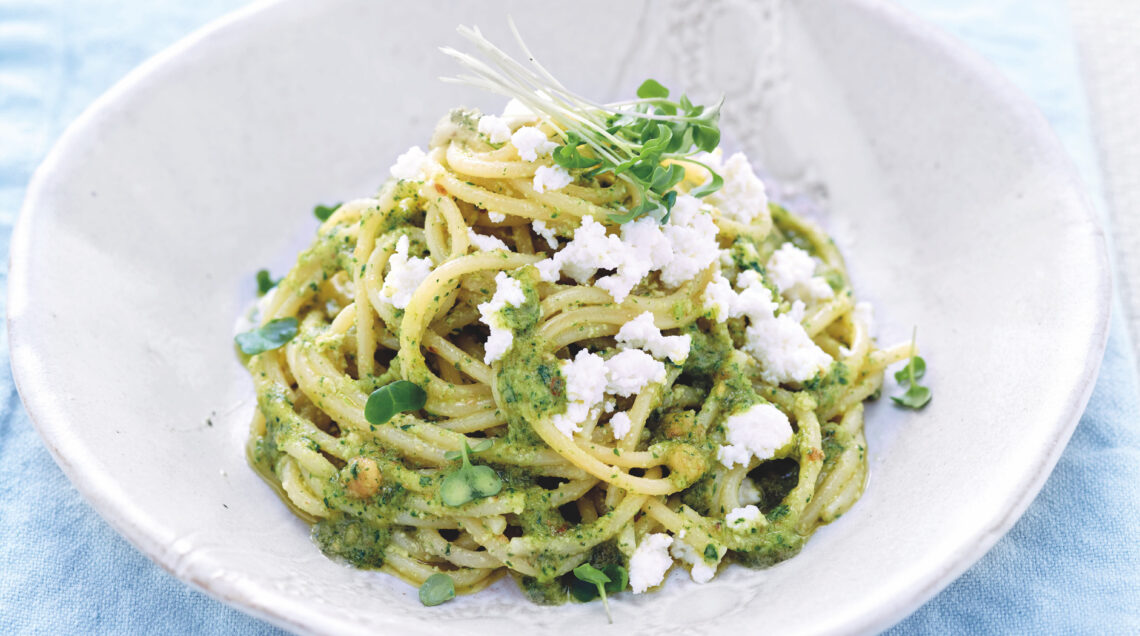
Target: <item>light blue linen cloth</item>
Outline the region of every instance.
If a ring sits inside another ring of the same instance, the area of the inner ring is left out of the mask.
[[[894,633],[1140,633],[1140,421],[1135,367],[1123,322],[1115,312],[1108,349],[1092,399],[1071,442],[1041,494],[1010,533],[966,574],[894,629]],[[78,495],[49,456],[29,422],[12,383],[5,332],[0,332],[0,591],[0,633],[273,633],[274,628],[214,601],[167,575],[111,530]],[[0,0],[0,264],[6,286],[8,239],[30,174],[68,123],[96,97],[137,64],[200,25],[242,4],[233,0],[164,1]],[[1008,74],[1045,112],[1098,198],[1100,184],[1071,28],[1063,0],[897,0],[902,5],[955,34]]]

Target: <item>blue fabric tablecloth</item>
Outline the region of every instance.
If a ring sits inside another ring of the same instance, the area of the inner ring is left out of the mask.
[[[1019,523],[977,565],[896,628],[892,633],[1140,633],[1140,423],[1135,365],[1119,310],[1113,320],[1107,353],[1089,407],[1051,478]],[[112,531],[78,495],[49,456],[29,422],[12,383],[5,332],[0,332],[0,591],[0,633],[270,633],[274,628],[214,601],[167,575]],[[160,1],[0,0],[0,260],[5,284],[8,240],[30,174],[68,123],[97,96],[137,64],[200,25],[243,3],[232,0]],[[958,36],[1008,74],[1044,110],[1099,202],[1100,178],[1065,0],[897,0],[902,5]]]

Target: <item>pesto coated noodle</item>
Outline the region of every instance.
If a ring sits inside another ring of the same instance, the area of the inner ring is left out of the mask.
[[[573,569],[583,564],[624,567],[634,594],[654,588],[671,567],[683,568],[702,584],[731,562],[760,569],[795,555],[817,527],[838,518],[860,498],[867,474],[862,402],[879,393],[886,366],[912,356],[910,343],[880,350],[872,339],[869,306],[855,301],[841,254],[817,226],[770,202],[747,157],[715,150],[659,161],[677,181],[656,195],[610,173],[573,166],[554,148],[569,144],[562,120],[514,101],[501,116],[457,108],[442,119],[426,148],[402,154],[376,196],[343,203],[321,224],[315,241],[261,304],[259,323],[295,318],[298,332],[288,343],[247,359],[259,402],[247,451],[251,462],[297,514],[312,524],[321,551],[360,567],[381,569],[419,586],[435,573],[447,573],[459,594],[475,592],[508,573],[535,603],[560,603],[578,596]],[[364,417],[369,394],[400,379],[418,386],[427,397],[422,409],[400,412],[378,425]],[[621,217],[648,197],[669,205],[631,219]],[[491,485],[460,481],[481,466]],[[724,184],[714,192],[693,196],[717,174]],[[580,147],[583,165],[597,155],[588,144]]]

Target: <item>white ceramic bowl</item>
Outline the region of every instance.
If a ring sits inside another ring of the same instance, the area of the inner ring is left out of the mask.
[[[1066,158],[1039,113],[977,58],[888,5],[873,0],[697,3],[510,3],[502,10],[464,4],[296,0],[248,9],[205,29],[140,68],[98,101],[71,127],[34,177],[12,244],[9,320],[13,364],[21,394],[48,447],[77,487],[111,524],[164,568],[215,597],[297,631],[421,634],[567,632],[631,633],[764,628],[769,633],[863,632],[886,627],[928,599],[977,559],[1014,523],[1053,467],[1089,395],[1105,342],[1110,287],[1102,236]],[[476,23],[502,41],[509,11],[539,55],[568,85],[605,100],[627,96],[646,75],[697,94],[727,91],[725,137],[757,158],[786,192],[817,207],[851,262],[857,291],[877,304],[880,341],[904,340],[917,323],[936,398],[917,415],[877,403],[867,415],[873,479],[862,501],[846,516],[818,533],[799,556],[762,573],[734,567],[704,587],[676,577],[660,593],[616,598],[612,628],[595,605],[530,606],[509,582],[436,608],[421,608],[413,589],[384,575],[351,570],[321,557],[300,523],[246,465],[242,448],[254,402],[250,381],[233,355],[233,320],[253,297],[253,273],[263,265],[282,273],[314,231],[311,206],[373,191],[400,150],[426,141],[435,120],[454,104],[500,108],[501,100],[437,82],[455,70],[435,46],[457,42],[454,25]]]

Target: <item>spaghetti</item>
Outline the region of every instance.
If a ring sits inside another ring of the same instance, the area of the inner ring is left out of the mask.
[[[879,350],[872,339],[869,306],[855,302],[841,255],[817,226],[772,203],[744,155],[724,158],[719,149],[685,156],[690,144],[710,150],[720,140],[714,118],[681,98],[681,127],[634,122],[643,170],[631,159],[618,167],[622,121],[636,107],[645,120],[665,119],[661,85],[646,82],[642,104],[612,110],[607,130],[591,123],[575,129],[558,117],[513,101],[501,117],[456,109],[441,121],[426,152],[415,147],[400,157],[377,196],[341,204],[319,227],[317,239],[260,305],[259,323],[276,328],[246,353],[259,400],[247,452],[251,463],[312,530],[322,551],[361,567],[379,568],[420,586],[425,605],[483,588],[508,572],[530,599],[544,604],[586,598],[604,579],[641,593],[659,584],[675,562],[704,583],[729,561],[762,568],[795,555],[818,526],[838,518],[861,496],[867,474],[862,403],[879,394],[886,366],[913,356],[912,343]],[[595,130],[612,142],[590,145],[577,136]],[[371,401],[382,394],[385,414],[373,418]]]
[[[527,162],[509,144],[496,149],[479,132],[475,114],[458,111],[445,121],[411,178],[389,180],[377,197],[344,203],[320,227],[318,238],[263,304],[262,322],[295,316],[301,333],[285,346],[249,359],[259,403],[248,448],[251,462],[303,519],[315,524],[314,535],[324,551],[364,567],[378,567],[418,585],[438,571],[450,574],[460,592],[476,591],[509,571],[533,600],[555,603],[566,598],[571,570],[585,562],[626,566],[649,535],[670,536],[672,552],[701,579],[728,559],[761,568],[794,555],[817,526],[837,518],[860,497],[867,473],[862,402],[879,391],[886,366],[909,356],[909,345],[876,349],[863,306],[855,307],[841,256],[816,226],[772,204],[745,224],[724,215],[713,203],[702,204],[691,215],[715,225],[716,258],[676,286],[662,282],[660,269],[640,278],[621,302],[592,283],[604,276],[586,272],[585,281],[548,273],[562,251],[590,249],[574,236],[585,227],[602,226],[601,241],[618,233],[607,214],[630,196],[621,182],[574,183],[552,192],[537,192],[532,178],[548,161]],[[748,352],[758,330],[783,316],[827,363],[800,380],[786,378]],[[504,482],[501,493],[453,507],[441,501],[440,484],[459,464],[446,454],[487,438],[495,442],[472,460],[492,467]],[[416,383],[428,394],[424,408],[373,426],[363,416],[369,392],[400,378]],[[603,391],[601,400],[574,394],[573,388],[622,371],[605,366],[628,351],[661,374],[632,377],[633,391]],[[814,296],[774,284],[770,272],[785,254],[809,258]],[[614,338],[635,322],[651,339],[688,341],[685,356],[667,357]],[[775,419],[789,428],[759,454],[749,451],[751,430]],[[506,305],[489,327],[480,314],[510,279],[522,302]],[[506,329],[512,341],[500,357],[487,364],[489,333]],[[747,304],[749,294],[769,300],[762,319],[730,306]],[[709,177],[703,168],[688,166],[679,193]],[[412,261],[427,274],[393,294]],[[579,405],[579,420],[559,425]],[[575,376],[582,360],[599,363]],[[717,290],[729,298],[717,307]]]

